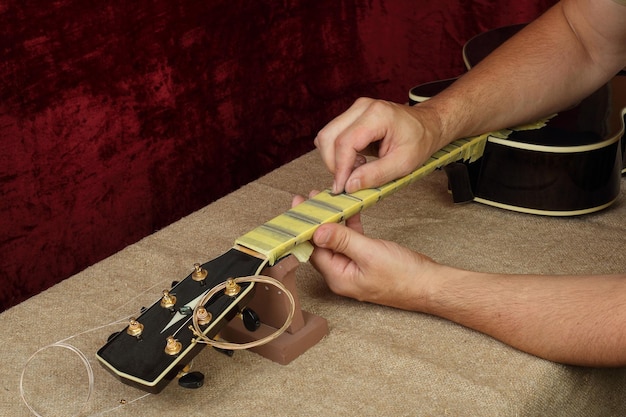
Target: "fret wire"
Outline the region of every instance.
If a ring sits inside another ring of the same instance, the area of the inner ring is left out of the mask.
[[[335,211],[333,212],[339,213],[343,211],[343,209],[328,203],[324,201],[316,200],[315,197],[306,201],[303,203],[315,206],[319,208],[325,209],[331,211]]]
[[[353,194],[344,193],[339,195],[359,202],[363,202],[363,199],[359,198]]]
[[[311,224],[313,223],[304,222],[290,216],[285,216],[281,215],[265,223],[267,225],[271,227],[280,229],[286,231],[291,234],[295,237],[307,232],[312,229],[316,228],[320,223]]]
[[[319,221],[304,214],[295,212],[291,210],[289,210],[283,214],[293,218],[312,225],[316,225],[317,226],[321,224]]]
[[[270,224],[268,222],[258,227],[261,229],[263,229],[273,233],[277,233],[277,234],[285,236],[290,239],[293,238],[297,237],[298,235],[291,232],[281,227],[276,225]]]

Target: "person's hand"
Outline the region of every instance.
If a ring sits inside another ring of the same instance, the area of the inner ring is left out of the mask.
[[[423,311],[428,292],[429,279],[436,276],[441,266],[427,257],[392,242],[369,238],[363,235],[363,228],[358,214],[346,220],[346,225],[331,223],[319,226],[313,236],[312,242],[315,248],[310,259],[311,264],[321,273],[330,289],[336,294],[374,303],[410,310]],[[305,199],[300,196],[295,196],[291,205],[297,205]]]
[[[435,113],[422,106],[411,107],[390,102],[365,98],[360,98],[345,112],[326,125],[318,134],[314,141],[315,146],[319,149],[322,158],[330,172],[334,174],[333,193],[354,192],[360,189],[376,187],[410,173],[445,144],[441,144],[439,120]],[[374,144],[378,145],[378,159],[367,163],[360,153],[366,151]]]

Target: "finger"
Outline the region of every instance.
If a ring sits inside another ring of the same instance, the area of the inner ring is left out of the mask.
[[[353,216],[345,220],[345,226],[361,234],[364,234],[364,229],[361,221],[361,217],[360,213],[358,213]]]
[[[353,296],[350,290],[351,284],[350,274],[353,269],[354,265],[349,258],[344,255],[333,252],[327,249],[316,247],[310,258],[310,263],[323,277],[331,291],[339,295],[348,296]]]
[[[364,165],[367,161],[366,157],[365,156],[361,154],[357,154],[355,160],[355,162],[353,168],[355,169],[362,165]]]
[[[335,181],[333,185],[333,193],[339,193],[346,190],[346,184],[349,179],[353,182],[353,191],[366,187],[358,184],[359,177],[353,177],[352,174],[355,169],[356,160],[358,153],[375,147],[370,144],[378,142],[385,138],[388,134],[386,120],[388,117],[388,104],[380,101],[372,101],[358,119],[357,119],[338,136],[335,141]]]
[[[300,195],[297,195],[292,198],[291,206],[292,208],[300,204],[305,201],[305,199],[304,197]]]
[[[397,155],[389,154],[383,157],[359,166],[352,171],[346,181],[345,187],[345,191],[349,193],[355,192],[361,189],[378,187],[400,177],[409,174],[415,168],[410,160],[402,155],[399,158]]]
[[[354,170],[361,166],[366,165],[366,158],[358,152],[367,147],[373,141],[378,141],[381,137],[380,133],[362,126],[360,121],[349,127],[337,138],[335,146],[335,164],[334,181],[332,191],[335,194],[343,192],[347,182]]]
[[[322,129],[319,132],[314,140],[314,144],[320,152],[322,159],[331,173],[335,173],[335,140],[344,130],[360,117],[367,107],[368,99],[358,99],[346,111],[335,118]]]

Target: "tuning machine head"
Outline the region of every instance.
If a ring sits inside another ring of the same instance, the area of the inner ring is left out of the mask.
[[[128,334],[135,337],[140,337],[143,332],[144,328],[144,325],[139,322],[138,322],[134,317],[129,320],[129,324],[127,330],[127,334]]]
[[[180,342],[172,336],[169,336],[166,340],[166,346],[164,350],[167,355],[174,356],[178,354],[182,349],[182,343]]]
[[[163,295],[160,302],[161,307],[168,309],[172,309],[175,306],[176,302],[176,296],[172,294],[167,290],[163,290],[162,295],[163,293]]]
[[[241,291],[241,286],[237,284],[233,278],[229,278],[226,280],[224,292],[227,296],[234,297],[240,293]]]
[[[207,270],[201,267],[200,263],[195,263],[194,266],[194,270],[191,275],[193,280],[198,282],[202,282],[207,278],[208,274]]]

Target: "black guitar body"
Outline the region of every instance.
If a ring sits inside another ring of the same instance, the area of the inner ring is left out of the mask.
[[[560,216],[584,214],[600,210],[610,205],[619,196],[621,172],[625,156],[623,147],[624,123],[623,112],[626,107],[626,75],[617,75],[614,79],[571,109],[561,112],[545,121],[545,126],[515,128],[506,138],[489,137],[482,158],[470,163],[456,163],[446,167],[449,183],[455,202],[475,201],[506,209],[537,214]],[[524,26],[518,25],[486,32],[470,40],[464,48],[464,58],[469,68]],[[435,94],[451,84],[455,80],[442,80],[413,88],[409,95],[410,104],[421,101]]]
[[[545,215],[578,215],[603,209],[612,203],[620,193],[621,153],[619,137],[605,142],[604,116],[600,112],[609,110],[605,100],[600,100],[610,87],[606,86],[574,109],[560,113],[540,129],[532,130],[513,131],[507,139],[500,142],[495,140],[488,141],[483,157],[474,163],[466,165],[475,201],[513,210]],[[454,183],[455,179],[450,177],[450,182]],[[524,144],[527,148],[517,147]],[[453,176],[452,170],[446,171]]]

